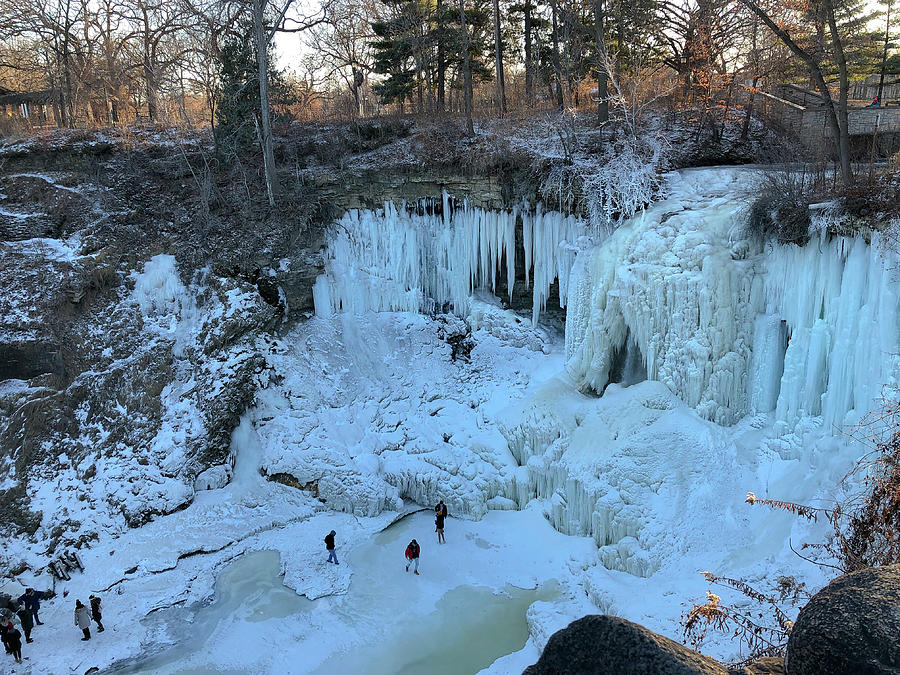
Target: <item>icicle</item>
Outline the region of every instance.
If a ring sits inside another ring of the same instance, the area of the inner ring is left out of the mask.
[[[334,311],[360,312],[371,311],[423,311],[435,305],[451,304],[457,314],[466,315],[470,296],[475,289],[489,289],[496,294],[500,267],[505,263],[508,294],[512,298],[516,276],[516,228],[519,217],[518,209],[491,212],[470,207],[467,201],[453,209],[449,195],[442,194],[442,212],[439,216],[422,200],[411,210],[388,202],[380,212],[350,210],[330,231],[324,279],[315,283],[314,296],[317,312]],[[584,227],[578,219],[551,212],[522,215],[527,281],[535,280],[533,318],[535,323],[546,304],[552,283],[559,277],[561,304],[565,304],[569,272],[574,260],[571,245]]]

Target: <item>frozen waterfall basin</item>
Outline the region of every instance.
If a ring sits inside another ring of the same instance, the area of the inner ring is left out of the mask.
[[[525,613],[534,601],[567,601],[573,573],[597,555],[591,539],[565,536],[555,531],[538,508],[514,512],[492,512],[479,522],[447,519],[447,544],[437,545],[431,512],[411,514],[349,549],[338,531],[338,555],[352,576],[347,592],[310,601],[284,586],[278,550],[251,551],[235,559],[217,577],[214,602],[194,608],[175,607],[155,613],[143,621],[152,632],[159,630],[178,637],[172,647],[138,658],[114,671],[124,673],[273,673],[472,674],[490,666],[496,659],[524,649],[530,637]],[[419,577],[405,571],[403,551],[413,537],[423,547]],[[330,573],[324,549],[313,566]],[[537,658],[536,648],[521,653],[524,663]]]

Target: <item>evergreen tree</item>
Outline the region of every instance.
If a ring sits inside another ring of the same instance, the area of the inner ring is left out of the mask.
[[[399,103],[402,107],[406,101],[417,100],[420,113],[441,100],[445,70],[455,69],[458,74],[462,72],[464,39],[460,27],[459,8],[453,3],[438,4],[433,0],[390,0],[391,17],[372,22],[372,27],[377,39],[372,44],[375,51],[374,72],[385,75],[385,79],[373,87],[384,103]],[[490,3],[482,1],[475,6],[466,8],[470,65],[474,79],[484,79],[492,76],[492,71],[486,64],[492,45]]]
[[[260,95],[258,83],[258,66],[249,27],[225,40],[219,56],[219,72],[220,82],[217,94],[216,119],[217,125],[215,130],[217,146],[227,157],[239,152],[245,152],[259,145],[259,135]],[[287,105],[293,102],[293,97],[282,73],[271,65],[274,61],[270,45],[269,75],[270,99],[273,105]]]

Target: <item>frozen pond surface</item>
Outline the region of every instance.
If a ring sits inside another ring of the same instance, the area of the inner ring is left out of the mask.
[[[430,512],[404,518],[353,551],[341,564],[350,566],[354,573],[348,593],[310,601],[283,585],[278,551],[251,551],[226,566],[216,581],[215,601],[209,605],[164,609],[146,618],[145,624],[177,641],[174,646],[120,668],[114,672],[182,674],[271,672],[270,653],[291,657],[292,672],[333,673],[471,675],[489,666],[497,658],[522,649],[528,638],[526,611],[534,601],[554,599],[559,593],[556,582],[550,581],[537,588],[523,589],[508,585],[497,590],[477,584],[476,577],[460,582],[457,566],[440,552],[454,545],[454,533],[460,538],[456,546],[489,548],[493,545],[470,531],[463,535],[452,518],[447,525],[448,543],[440,546],[433,540]],[[302,640],[310,635],[311,626],[341,624],[348,639],[328,645],[330,655],[321,663],[310,662]],[[423,546],[419,577],[404,571],[403,551],[413,537]],[[259,652],[260,662],[253,667],[230,668],[230,653],[243,650]]]

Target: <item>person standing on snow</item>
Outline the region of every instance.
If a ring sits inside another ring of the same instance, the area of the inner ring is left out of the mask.
[[[20,604],[16,612],[22,626],[26,641],[26,643],[32,643],[31,633],[34,626],[32,614],[24,605]]]
[[[22,644],[21,640],[22,634],[10,621],[6,628],[6,641],[10,651],[17,663],[22,663]]]
[[[75,625],[83,631],[82,641],[86,641],[91,639],[90,629],[91,621],[90,612],[87,607],[83,604],[81,600],[76,600],[75,613]]]
[[[435,507],[435,512],[445,518],[448,516],[448,512],[447,507],[442,499],[441,499]]]
[[[445,543],[444,536],[444,516],[438,511],[436,514],[435,522],[436,530],[438,537],[438,544]]]
[[[8,639],[9,631],[9,626],[13,624],[9,624],[3,619],[0,623],[0,640],[3,644],[7,654],[11,653],[11,649],[10,644]]]
[[[29,610],[32,614],[36,625],[42,625],[42,623],[39,619],[38,612],[40,608],[40,601],[45,598],[45,593],[41,591],[36,591],[32,588],[27,588],[24,594],[17,599],[18,604],[24,604],[25,608]]]
[[[102,624],[102,609],[101,598],[92,594],[91,594],[89,598],[91,613],[91,618],[98,624],[98,632],[102,632],[105,630]]]
[[[419,575],[418,571],[420,551],[420,546],[414,538],[407,547],[405,552],[405,556],[407,561],[406,570],[408,573],[410,565],[414,565],[414,574]]]
[[[332,562],[335,564],[339,564],[336,554],[335,537],[337,531],[332,530],[324,539],[329,556],[326,562]]]

